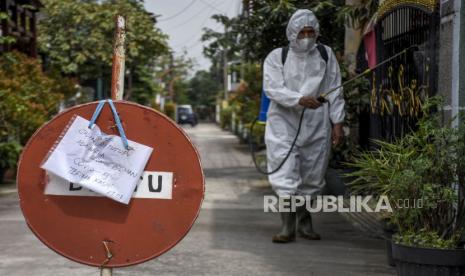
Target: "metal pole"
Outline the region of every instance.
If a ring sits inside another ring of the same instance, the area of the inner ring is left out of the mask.
[[[101,268],[100,275],[103,276],[112,276],[112,268],[107,268],[103,267],[105,268]]]
[[[125,20],[123,16],[119,15],[116,18],[116,27],[114,39],[113,54],[112,75],[111,92],[111,96],[112,100],[122,100],[124,91],[124,83],[125,61]],[[112,268],[102,267],[100,273],[101,276],[112,276]]]
[[[119,100],[123,99],[124,87],[125,60],[125,46],[124,48],[126,34],[125,33],[125,20],[123,16],[119,15],[116,18],[116,28],[114,40],[113,53],[112,75],[111,92],[111,98],[114,100]]]
[[[227,51],[225,48],[223,51],[223,62],[224,60],[223,69],[224,89],[224,100],[227,100],[228,98],[228,66]]]
[[[228,64],[227,49],[225,46],[223,49],[223,69],[224,87],[224,100],[227,100],[228,98]],[[225,36],[227,36],[227,28],[225,25]]]

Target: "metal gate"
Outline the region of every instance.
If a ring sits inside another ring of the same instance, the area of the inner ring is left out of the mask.
[[[378,11],[378,18],[374,29],[376,36],[376,59],[378,63],[406,49],[405,53],[375,70],[372,81],[370,129],[370,138],[386,140],[391,141],[415,129],[417,119],[420,114],[421,104],[427,96],[435,95],[437,87],[437,60],[439,17],[436,1],[426,0],[407,1],[384,1]]]

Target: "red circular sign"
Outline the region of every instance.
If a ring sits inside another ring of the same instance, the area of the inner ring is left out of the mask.
[[[204,178],[198,153],[184,132],[163,114],[143,106],[122,101],[114,101],[121,119],[128,139],[152,147],[153,152],[144,171],[165,172],[173,172],[172,199],[132,198],[128,206],[104,197],[49,195],[43,194],[47,180],[45,171],[40,168],[40,164],[75,113],[89,121],[97,105],[96,102],[73,107],[61,113],[43,126],[34,134],[25,147],[19,162],[17,178],[21,209],[29,227],[42,242],[58,253],[74,261],[93,266],[119,267],[137,264],[159,256],[173,247],[188,233],[198,215],[204,193]],[[107,134],[118,134],[110,108],[106,105],[96,123]],[[107,255],[110,251],[112,256],[108,261]],[[105,248],[104,241],[109,249]]]

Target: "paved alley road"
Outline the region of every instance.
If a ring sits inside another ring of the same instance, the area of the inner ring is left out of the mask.
[[[395,275],[395,271],[386,265],[384,245],[384,241],[366,237],[336,213],[324,214],[316,214],[314,221],[316,231],[322,235],[323,241],[307,241],[299,239],[295,243],[280,245],[271,243],[271,236],[279,229],[279,219],[277,214],[263,213],[263,195],[272,194],[266,179],[255,171],[245,146],[239,144],[236,137],[212,124],[201,124],[194,128],[186,127],[185,129],[200,152],[206,179],[206,194],[200,215],[191,231],[174,249],[156,259],[134,267],[115,269],[113,275],[311,275],[319,276],[354,275]],[[0,275],[70,276],[99,275],[99,269],[78,264],[56,254],[40,243],[27,227],[20,211],[17,195],[0,195]]]

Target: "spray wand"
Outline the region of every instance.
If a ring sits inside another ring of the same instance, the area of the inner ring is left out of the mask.
[[[366,69],[365,71],[346,81],[340,85],[320,95],[317,99],[319,102],[324,103],[328,101],[326,98],[328,95],[339,89],[356,80],[370,73],[377,68],[383,65],[401,55],[406,53],[410,48],[417,47],[417,45],[413,45],[409,47],[404,49],[400,52],[393,56],[381,62],[375,66],[376,67]]]

